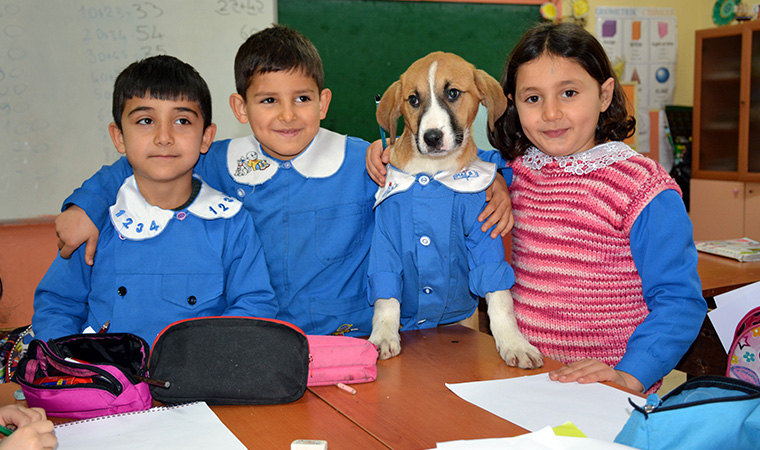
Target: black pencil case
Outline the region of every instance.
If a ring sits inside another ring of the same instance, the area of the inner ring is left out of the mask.
[[[150,386],[153,399],[170,404],[197,401],[204,401],[211,405],[276,404],[292,402],[302,397],[307,387],[309,360],[308,340],[302,331],[294,325],[282,321],[249,317],[205,317],[179,321],[169,325],[160,332],[154,341],[150,356],[149,369],[151,379],[169,382],[169,388]]]

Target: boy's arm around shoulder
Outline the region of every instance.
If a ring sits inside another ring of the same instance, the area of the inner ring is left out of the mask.
[[[227,225],[224,247],[225,289],[227,302],[227,306],[223,314],[229,316],[250,316],[268,318],[274,318],[278,311],[278,306],[271,284],[262,244],[249,213],[242,209],[232,219],[226,219]]]
[[[95,249],[98,238],[98,231],[108,224],[108,208],[115,203],[116,196],[125,179],[132,175],[132,169],[124,156],[109,166],[104,166],[95,174],[87,180],[68,197],[64,201],[61,214],[56,217],[56,232],[59,239],[58,246],[61,251],[61,257],[69,258],[80,245],[86,242],[85,260],[91,265],[94,259]]]

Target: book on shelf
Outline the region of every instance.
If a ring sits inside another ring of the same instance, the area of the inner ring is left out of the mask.
[[[726,257],[735,259],[742,262],[755,261],[760,261],[760,242],[745,237],[736,239],[707,241],[697,242],[696,245],[697,250]]]

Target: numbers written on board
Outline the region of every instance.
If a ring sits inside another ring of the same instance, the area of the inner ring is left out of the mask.
[[[217,7],[215,11],[218,15],[225,16],[236,14],[245,14],[253,16],[258,15],[263,13],[265,9],[265,3],[261,0],[217,0]]]
[[[154,19],[160,17],[164,14],[164,10],[152,2],[141,2],[137,3],[133,3],[132,5],[136,13],[138,19]]]

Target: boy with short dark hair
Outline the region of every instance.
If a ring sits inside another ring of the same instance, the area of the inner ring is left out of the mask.
[[[44,340],[106,327],[108,331],[134,333],[150,343],[165,326],[175,321],[195,317],[224,315],[274,317],[277,310],[260,242],[249,214],[240,213],[243,204],[211,188],[193,175],[193,169],[201,154],[208,152],[217,127],[211,122],[211,96],[205,82],[191,66],[171,56],[156,56],[130,64],[116,79],[113,96],[113,121],[108,128],[116,149],[125,156],[132,173],[117,189],[116,198],[109,210],[110,224],[102,227],[97,258],[92,268],[85,263],[82,248],[70,260],[57,257],[36,290],[32,323],[36,338]]]
[[[238,121],[250,124],[253,136],[215,142],[208,154],[201,158],[196,170],[206,182],[239,199],[250,213],[261,236],[272,283],[279,305],[277,318],[297,325],[308,334],[370,335],[373,312],[367,297],[367,262],[374,225],[373,204],[377,187],[365,170],[366,141],[320,128],[320,122],[326,115],[333,93],[323,87],[324,79],[321,60],[314,45],[296,30],[276,25],[250,36],[240,47],[235,59],[236,92],[230,96],[230,105]],[[129,167],[121,160],[86,182],[64,203],[80,205],[97,225],[102,223],[102,192],[115,192],[114,181],[129,175]],[[70,213],[66,210],[56,222],[60,236],[73,228],[86,229],[80,219],[67,218]],[[91,236],[79,233],[78,239],[61,239],[75,248]],[[72,214],[82,214],[74,207]]]

